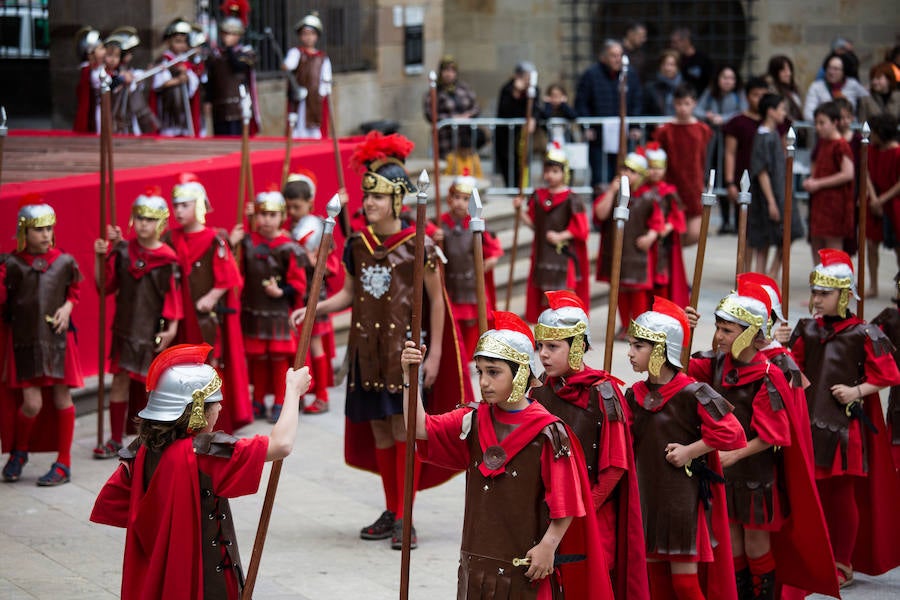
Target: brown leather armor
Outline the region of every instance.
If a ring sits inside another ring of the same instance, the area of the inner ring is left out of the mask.
[[[900,328],[900,310],[890,307],[885,309],[870,322],[874,325],[879,326],[894,345],[893,355],[896,363],[900,366]],[[890,390],[886,421],[891,426],[892,444],[900,446],[900,386],[892,386]]]
[[[629,205],[629,217],[624,226],[620,278],[621,284],[647,284],[648,262],[648,253],[640,250],[636,247],[636,240],[647,232],[647,221],[653,209],[655,200],[652,195],[646,193],[639,196],[632,196]],[[617,222],[611,216],[603,222],[601,234],[602,238],[601,267],[601,275],[606,278],[610,278],[613,255],[612,241]]]
[[[695,555],[699,552],[696,545],[700,497],[698,480],[688,476],[684,468],[675,468],[665,460],[665,446],[670,443],[689,445],[701,438],[701,420],[697,410],[706,410],[717,422],[731,411],[731,405],[707,384],[695,382],[684,387],[670,398],[660,410],[653,412],[662,402],[662,398],[657,391],[650,391],[645,398],[643,406],[637,403],[632,390],[625,392],[633,417],[634,450],[641,500],[646,549],[650,553],[677,555]],[[707,509],[706,518],[713,548],[719,542],[712,536],[711,511]]]
[[[52,317],[67,300],[69,286],[82,278],[73,256],[66,254],[59,255],[49,266],[47,260],[38,256],[31,267],[14,254],[6,258],[6,285],[8,292],[6,308],[6,317],[10,324],[17,381],[22,382],[45,376],[58,379],[64,379],[67,333],[57,334],[45,318]]]
[[[762,524],[770,522],[780,515],[775,515],[774,494],[778,494],[778,504],[783,514],[789,513],[787,497],[783,487],[784,482],[775,476],[780,467],[782,458],[772,448],[742,459],[724,470],[729,518],[744,524]],[[766,374],[758,380],[745,385],[729,387],[726,391],[718,388],[724,376],[726,381],[731,377],[737,380],[737,373],[724,374],[725,355],[720,353],[703,352],[702,357],[712,359],[712,374],[713,388],[721,394],[727,391],[729,401],[734,407],[734,414],[742,426],[748,443],[759,436],[752,427],[753,399],[765,384],[773,411],[784,410],[784,400]]]
[[[460,226],[450,227],[446,222],[441,222],[441,227],[444,232],[443,250],[448,260],[444,270],[447,292],[450,299],[454,304],[475,304],[477,300],[476,295],[476,290],[474,256],[474,234],[471,228],[464,228]]]
[[[249,93],[249,68],[240,69],[233,66],[232,61],[240,61],[251,67],[255,59],[253,53],[241,47],[233,49],[227,48],[213,53],[206,61],[206,67],[208,82],[206,90],[208,100],[212,105],[213,117],[214,121],[240,121],[242,117],[241,99],[239,89],[243,84]]]
[[[588,406],[586,410],[557,396],[555,391],[546,384],[531,389],[531,396],[570,427],[576,435],[582,447],[591,484],[597,484],[598,470],[599,441],[605,418],[611,421],[623,421],[624,413],[611,381],[604,381],[590,388]],[[542,382],[546,382],[546,373],[540,377]],[[599,404],[601,397],[603,401],[603,409]]]
[[[162,88],[156,90],[158,106],[158,115],[162,128],[175,128],[183,130],[188,129],[192,118],[190,111],[190,97],[187,96],[188,90],[188,84],[181,84]],[[169,69],[173,78],[179,77],[181,72],[176,64]]]
[[[546,232],[551,231],[566,231],[575,214],[581,214],[585,212],[584,204],[577,195],[570,193],[568,199],[560,203],[548,211],[537,205],[540,201],[536,194],[532,196],[532,200],[536,205],[534,211],[534,260],[531,280],[534,286],[542,290],[567,289],[570,261],[576,261],[575,269],[576,277],[579,281],[588,265],[578,265],[570,244],[560,251],[546,240]],[[549,198],[544,202],[552,202]]]
[[[321,77],[321,73],[325,58],[323,53],[312,55],[300,51],[299,63],[294,75],[299,86],[307,90],[305,106],[306,111],[305,120],[307,126],[316,126],[322,123],[323,98],[320,94],[319,88]]]
[[[354,267],[354,295],[352,307],[352,323],[349,336],[350,365],[349,386],[352,391],[358,380],[365,391],[380,391],[386,389],[390,393],[400,393],[402,389],[402,370],[400,361],[396,360],[410,331],[413,299],[412,287],[415,255],[414,241],[412,237],[389,251],[381,244],[370,252],[358,232],[349,238],[352,263]],[[426,268],[434,268],[434,245],[430,238],[425,238]],[[432,301],[443,301],[439,298]]]
[[[796,362],[790,354],[784,352],[780,352],[768,358],[770,362],[781,370],[789,384],[793,387],[798,388],[803,385],[803,374]]]
[[[190,273],[187,277],[187,283],[189,287],[191,298],[191,307],[186,306],[184,310],[196,310],[196,301],[210,291],[214,286],[215,281],[213,267],[214,252],[218,252],[222,256],[229,252],[227,243],[221,235],[217,235],[213,242],[200,258],[192,264]],[[215,347],[221,321],[221,316],[214,312],[210,313],[203,313],[195,312],[204,342]],[[163,240],[171,244],[168,232]]]
[[[799,320],[792,337],[791,344],[800,336],[805,340],[803,350],[806,373],[812,384],[805,390],[812,432],[815,465],[829,470],[833,466],[835,453],[840,449],[843,468],[847,469],[847,446],[849,438],[849,419],[844,406],[835,399],[830,390],[834,384],[844,384],[852,387],[865,382],[865,365],[867,358],[865,347],[866,337],[870,338],[876,353],[892,351],[890,342],[876,325],[861,323],[836,333],[830,325],[819,327],[815,319]],[[866,436],[862,436],[863,452],[863,469],[868,468]]]
[[[462,534],[457,599],[510,600],[527,600],[537,598],[537,589],[524,575],[528,567],[513,567],[512,558],[521,557],[542,539],[549,525],[549,509],[544,500],[545,491],[541,477],[541,455],[544,443],[552,443],[555,454],[567,453],[569,444],[565,428],[560,421],[549,425],[506,464],[506,473],[493,478],[485,477],[477,467],[483,460],[477,429],[477,416],[473,414],[472,425],[467,440],[472,460],[467,472],[465,515]],[[515,426],[499,423],[495,419],[494,425],[499,440]],[[555,575],[551,575],[551,587],[554,591],[553,599],[562,598]],[[489,517],[490,526],[486,527],[482,519]]]
[[[673,235],[680,235],[674,231],[667,236],[659,240],[656,245],[656,256],[655,269],[656,273],[662,275],[668,280],[670,265],[670,257],[673,250]],[[659,205],[664,218],[668,218],[668,216],[671,211],[671,205],[669,195],[664,196],[660,195],[658,187],[654,186],[650,194],[655,202]]]
[[[262,282],[273,277],[278,277],[284,282],[292,262],[297,263],[300,252],[298,246],[291,241],[272,248],[264,243],[254,246],[250,235],[241,240],[245,281],[241,298],[241,325],[244,335],[252,338],[268,340],[291,340],[291,330],[289,320],[292,298],[286,294],[279,298],[274,298],[265,293]]]
[[[124,370],[146,376],[149,366],[156,354],[154,338],[161,329],[162,313],[166,296],[169,292],[173,275],[178,271],[175,263],[154,268],[137,279],[130,274],[129,267],[131,260],[128,251],[128,242],[121,241],[115,246],[113,259],[118,280],[118,287],[115,316],[113,321],[110,357]]]

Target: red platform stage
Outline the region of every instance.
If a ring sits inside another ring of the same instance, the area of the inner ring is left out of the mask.
[[[3,149],[3,183],[0,189],[0,240],[0,252],[14,251],[17,207],[22,195],[31,192],[39,192],[57,212],[56,245],[75,257],[85,278],[81,300],[73,312],[84,375],[89,376],[97,374],[99,296],[93,283],[94,267],[93,242],[99,235],[99,139],[95,136],[78,136],[65,132],[10,132]],[[131,203],[149,186],[157,184],[168,198],[180,172],[194,172],[206,188],[213,208],[208,217],[208,224],[230,230],[236,222],[240,163],[240,138],[189,139],[115,137],[114,141],[115,191],[118,225],[127,232]],[[338,189],[332,141],[295,142],[291,157],[291,169],[304,168],[316,173],[317,187],[315,213],[324,216],[326,203]],[[253,179],[257,191],[280,181],[284,156],[284,140],[276,138],[253,138],[250,143]],[[349,158],[358,137],[339,141],[352,211],[361,204],[360,175],[347,169]],[[344,244],[339,228],[335,228],[335,239],[339,249]]]

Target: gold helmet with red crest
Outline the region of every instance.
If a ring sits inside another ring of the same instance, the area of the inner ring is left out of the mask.
[[[857,293],[854,271],[851,259],[847,253],[836,249],[827,248],[819,250],[820,263],[816,265],[810,275],[809,282],[812,290],[826,291],[834,289],[840,290],[840,296],[838,304],[838,312],[840,316],[847,317],[851,293],[855,299],[859,300]]]
[[[407,194],[414,194],[417,190],[409,178],[405,168],[405,160],[411,152],[414,146],[413,142],[398,133],[386,135],[374,130],[369,132],[361,143],[357,145],[351,157],[351,167],[355,169],[365,169],[362,179],[361,189],[365,193],[390,195],[393,199],[392,205],[394,217],[398,217],[401,211],[403,199]]]
[[[146,407],[138,413],[139,418],[162,422],[172,422],[178,420],[184,413],[186,406],[191,406],[188,429],[195,432],[206,428],[205,403],[221,402],[223,398],[221,390],[222,381],[215,369],[206,362],[212,347],[206,344],[195,345],[189,344],[181,344],[169,348],[160,353],[150,365],[147,376],[146,389],[149,393]]]
[[[549,308],[542,312],[538,319],[534,329],[536,341],[563,340],[571,340],[568,358],[568,366],[574,370],[580,370],[582,366],[584,353],[590,348],[591,343],[589,325],[589,320],[586,307],[577,294],[569,290],[545,291],[549,304]]]
[[[719,319],[737,324],[746,329],[732,342],[731,353],[735,359],[739,358],[740,354],[753,343],[757,336],[769,322],[769,316],[772,309],[769,295],[763,287],[754,283],[745,283],[744,288],[739,292],[733,292],[721,300],[714,314]]]
[[[473,358],[482,357],[497,359],[511,362],[517,365],[513,379],[512,390],[507,402],[513,404],[517,403],[524,398],[535,369],[534,354],[535,340],[530,328],[518,315],[510,312],[493,311],[493,328],[482,334],[478,340]]]
[[[627,334],[633,338],[647,341],[653,343],[648,370],[653,377],[659,376],[661,367],[667,362],[677,369],[682,369],[681,354],[685,342],[690,336],[690,329],[687,317],[683,309],[667,299],[656,296],[653,301],[652,309],[641,314],[631,321]]]
[[[52,226],[56,224],[56,215],[54,210],[50,205],[46,203],[44,198],[41,194],[34,192],[24,195],[20,201],[17,216],[17,228],[16,235],[18,252],[24,250],[26,246],[26,232],[28,228],[38,228]]]

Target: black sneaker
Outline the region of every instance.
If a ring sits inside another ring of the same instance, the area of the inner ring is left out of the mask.
[[[395,515],[392,511],[386,510],[381,515],[375,522],[368,526],[361,529],[360,534],[361,538],[367,540],[377,540],[386,539],[391,537],[395,523]]]
[[[28,453],[23,451],[13,450],[10,454],[10,458],[3,469],[2,474],[4,481],[9,482],[15,482],[19,480],[24,466],[28,461]]]
[[[49,487],[61,485],[70,482],[70,468],[58,462],[54,462],[51,466],[50,470],[43,476],[38,479],[36,483],[38,486],[45,487]]]
[[[395,550],[402,550],[402,534],[403,526],[402,519],[398,519],[394,524],[391,537],[391,548]],[[410,549],[417,549],[417,534],[414,526],[411,527],[410,544]]]

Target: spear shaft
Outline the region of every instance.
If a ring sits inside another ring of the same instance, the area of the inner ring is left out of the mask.
[[[482,214],[483,209],[478,190],[473,189],[469,205],[470,227],[473,232],[473,244],[475,277],[479,335],[487,331],[487,315],[483,243],[483,238],[485,230],[485,224]]]
[[[6,108],[0,105],[0,182],[2,182],[3,153],[5,140],[8,133]]]
[[[340,153],[334,114],[335,104],[333,100],[335,96],[333,82],[326,82],[332,84],[331,93],[328,97],[329,106],[328,115],[330,136],[332,140],[335,165],[338,182],[338,193],[342,202],[342,206],[347,204],[348,200],[341,154]],[[340,214],[340,223],[341,231],[345,239],[349,237],[351,231],[348,211],[342,210]]]
[[[438,118],[438,109],[437,76],[434,70],[429,72],[429,94],[431,118],[433,165],[436,219],[440,222],[441,214],[441,204],[439,178],[440,166],[439,162],[440,158],[439,133],[437,124]]]
[[[110,151],[109,127],[111,122],[110,115],[111,106],[110,95],[110,77],[104,77],[101,83],[100,120],[100,176],[99,235],[100,239],[107,239],[107,209],[109,205],[110,191],[110,176],[109,171],[111,164],[108,155]],[[104,442],[105,383],[106,313],[106,258],[105,255],[97,275],[99,290],[98,325],[98,381],[97,404],[97,447],[101,446]]]
[[[796,133],[790,128],[786,137],[787,144],[786,151],[785,186],[783,209],[782,272],[781,292],[782,296],[782,313],[786,320],[789,314],[790,300],[790,276],[792,213],[793,199],[793,167],[795,152]]]
[[[623,166],[627,150],[626,129],[627,103],[627,76],[629,68],[629,59],[627,55],[623,55],[622,60],[622,70],[620,71],[618,88],[619,96],[619,144],[617,156],[617,172],[620,172]]]
[[[716,174],[716,170],[712,169],[709,176],[709,184],[706,192],[701,195],[703,209],[702,210],[701,224],[696,253],[690,300],[690,306],[696,310],[698,304],[703,272],[708,233],[712,207],[716,205],[717,199],[713,191]],[[684,341],[681,357],[684,372],[687,372],[691,351],[693,330],[688,332],[689,338]]]
[[[608,304],[608,311],[604,358],[604,368],[607,372],[611,370],[617,308],[620,283],[622,250],[623,248],[624,228],[629,216],[630,186],[627,176],[622,176],[620,184],[618,205],[613,210],[612,216],[615,221],[615,228],[613,232],[612,246],[613,256],[611,264],[610,281],[610,294]]]
[[[747,249],[747,234],[748,212],[752,197],[749,191],[750,183],[748,172],[745,170],[740,182],[740,187],[741,191],[738,195],[738,204],[739,208],[738,219],[738,242],[735,278],[742,273],[746,271]]]
[[[866,290],[866,262],[867,244],[866,233],[868,202],[868,153],[870,129],[866,121],[862,126],[861,133],[860,173],[858,195],[859,216],[858,233],[858,263],[857,268],[858,290],[857,315],[858,319],[864,319],[864,314]]]

